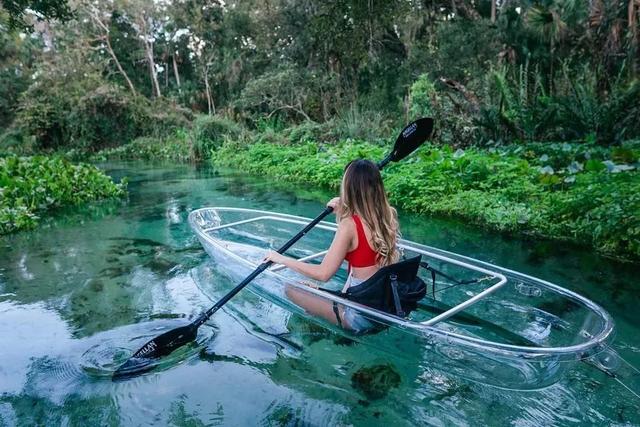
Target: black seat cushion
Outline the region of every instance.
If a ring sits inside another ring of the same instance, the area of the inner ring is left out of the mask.
[[[395,274],[397,278],[400,303],[406,315],[416,308],[417,302],[426,295],[426,285],[418,276],[418,271],[420,266],[421,256],[417,256],[382,268],[371,277],[359,285],[349,287],[343,297],[367,306],[392,314],[396,313],[391,286],[391,275]]]

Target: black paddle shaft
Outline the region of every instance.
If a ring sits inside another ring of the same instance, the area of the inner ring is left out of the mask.
[[[216,312],[256,277],[267,269],[274,262],[268,261],[260,264],[254,271],[216,303],[216,304],[201,315],[192,323],[196,328],[200,326],[205,322]],[[281,254],[283,254],[292,246],[327,216],[333,212],[333,207],[326,207],[324,211],[292,238],[276,251]]]
[[[274,262],[268,261],[262,263],[247,277],[223,297],[212,307],[195,319],[191,326],[197,328],[203,324],[215,313],[248,284],[256,277],[266,270]],[[327,206],[324,211],[308,224],[298,233],[281,247],[276,251],[280,254],[283,254],[292,246],[312,229],[327,216],[333,212],[333,207]],[[377,164],[380,170],[393,159],[391,154]]]
[[[148,368],[148,360],[169,354],[175,349],[192,341],[196,338],[198,328],[249,283],[268,268],[273,262],[262,262],[254,271],[209,309],[196,318],[193,322],[166,332],[148,342],[114,373],[114,378],[132,376]],[[381,169],[390,162],[399,161],[414,151],[431,135],[433,128],[433,118],[422,118],[411,123],[401,132],[396,141],[392,152],[384,159],[378,163],[378,168]],[[285,252],[334,210],[330,207],[326,207],[324,211],[295,236],[276,251],[281,254]]]

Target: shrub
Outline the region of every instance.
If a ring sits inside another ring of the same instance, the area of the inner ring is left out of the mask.
[[[599,143],[603,145],[617,144],[628,138],[637,137],[640,133],[640,123],[638,119],[640,115],[640,81],[633,81],[628,84],[613,81],[611,90],[605,94],[598,94],[597,81],[591,70],[584,70],[577,74],[566,70],[563,79],[564,93],[559,95],[557,101],[558,114],[560,125],[564,131],[560,136],[566,139],[584,139],[591,136]]]
[[[151,102],[141,96],[134,96],[116,84],[105,82],[100,75],[93,74],[63,77],[56,74],[44,74],[22,95],[15,125],[26,134],[35,136],[36,148],[47,150],[54,150],[62,148],[74,148],[91,151],[118,146],[142,135],[160,135],[188,125],[190,113],[167,102],[158,100]]]
[[[5,154],[5,155],[14,154],[32,154],[34,150],[33,143],[33,138],[26,135],[20,130],[10,126],[7,130],[0,134],[0,155]]]
[[[323,142],[335,142],[337,139],[337,135],[332,129],[333,122],[328,122],[322,124],[310,121],[306,121],[288,128],[283,131],[285,136],[290,143],[297,144],[314,141]]]
[[[562,144],[557,158],[550,156],[543,161],[525,147],[521,152],[471,149],[465,151],[431,145],[414,156],[410,167],[391,164],[385,169],[385,185],[393,205],[419,213],[454,216],[497,230],[510,233],[525,233],[541,237],[573,241],[591,245],[601,252],[640,260],[640,194],[636,190],[640,184],[640,173],[633,169],[615,172],[595,157],[612,157],[615,151],[598,153],[585,162],[584,152],[569,150]],[[215,153],[213,161],[218,164],[234,165],[244,171],[274,176],[280,179],[301,182],[338,189],[345,163],[355,158],[382,159],[385,149],[377,145],[344,142],[331,146],[322,146],[309,142],[298,145],[253,144],[243,149],[224,146]],[[550,173],[541,167],[549,161],[557,162],[557,170]],[[624,147],[632,153],[625,153],[626,158],[636,159],[634,148]]]
[[[173,135],[167,138],[149,137],[140,137],[127,144],[116,147],[103,150],[91,157],[92,161],[104,161],[110,159],[118,159],[165,160],[187,161],[193,159],[190,142],[187,132],[183,131],[176,131]]]
[[[143,105],[139,136],[153,136],[162,138],[166,135],[191,126],[191,122],[195,119],[192,111],[165,99],[157,99],[149,100],[138,96],[135,100]],[[125,143],[131,140],[125,140],[120,143]]]
[[[416,119],[420,117],[433,117],[437,124],[435,139],[441,143],[457,146],[468,146],[476,143],[477,135],[477,126],[473,123],[474,117],[470,114],[469,109],[475,109],[476,105],[468,105],[468,101],[458,93],[446,93],[446,88],[438,89],[427,74],[422,74],[413,84],[410,89],[410,96],[409,111],[411,118]]]
[[[597,78],[591,69],[585,68],[574,70],[564,63],[562,73],[557,73],[553,83],[553,94],[545,86],[545,79],[538,69],[530,70],[526,63],[517,68],[509,67],[491,70],[487,75],[486,91],[480,113],[476,120],[483,131],[484,140],[507,142],[514,139],[528,141],[563,141],[580,140],[597,142],[602,145],[620,144],[623,140],[635,137],[640,133],[640,123],[637,119],[640,113],[640,82],[623,83],[623,78],[611,82],[611,91],[599,91]]]
[[[435,108],[437,95],[435,86],[427,74],[422,74],[412,85],[410,91],[410,102],[409,111],[411,116],[416,118],[423,117],[432,117],[435,113]]]
[[[229,119],[220,116],[200,115],[193,121],[191,132],[193,156],[197,159],[204,159],[210,157],[210,152],[222,145],[225,139],[236,139],[240,136],[242,129],[240,125]]]
[[[392,132],[393,124],[391,120],[385,117],[381,113],[372,111],[362,111],[356,106],[351,106],[350,108],[341,112],[333,121],[332,126],[337,139],[346,139],[363,140],[373,142],[380,142],[389,136]]]
[[[90,75],[85,78],[62,81],[55,76],[43,75],[21,96],[19,112],[15,124],[26,133],[34,136],[39,149],[56,149],[64,146],[86,148],[112,146],[135,137],[139,133],[144,114],[142,104],[138,103],[119,87],[105,82],[97,75]]]

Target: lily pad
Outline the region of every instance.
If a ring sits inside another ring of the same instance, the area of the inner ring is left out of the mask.
[[[550,166],[545,166],[540,168],[540,173],[547,175],[553,175],[554,173],[554,169]]]
[[[453,155],[453,158],[456,159],[463,157],[465,153],[464,150],[463,150],[459,148],[459,149],[456,150]]]
[[[574,161],[568,166],[568,168],[567,169],[569,173],[574,174],[579,172],[583,170],[585,168],[584,167],[581,163]]]

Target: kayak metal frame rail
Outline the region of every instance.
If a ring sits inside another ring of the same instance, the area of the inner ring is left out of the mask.
[[[507,278],[502,274],[467,263],[428,252],[410,245],[400,244],[401,248],[429,257],[437,259],[490,276],[493,279],[498,279],[497,283],[470,298],[442,313],[428,320],[419,323],[426,326],[433,326],[453,316],[497,291],[507,283]],[[269,215],[262,215],[256,217],[207,228],[202,230],[207,234],[227,228],[259,221],[270,220],[306,226],[306,222],[298,219]],[[299,259],[299,261],[306,261],[315,259],[325,255],[329,250],[324,250]],[[325,222],[317,225],[316,228],[335,232],[338,227],[329,225]],[[270,269],[270,271],[275,272],[285,269],[285,265],[279,265]]]
[[[312,260],[318,258],[327,254],[329,250],[325,250],[305,257],[299,258],[298,261],[303,261],[301,262]],[[271,268],[270,267],[270,271],[276,272],[288,268],[284,265],[276,265],[275,267]]]

